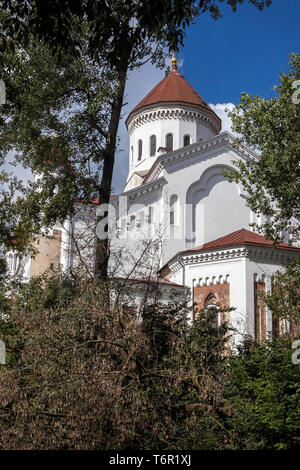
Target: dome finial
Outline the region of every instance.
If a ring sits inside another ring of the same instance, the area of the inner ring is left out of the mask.
[[[173,55],[172,60],[172,69],[173,71],[177,71],[177,57],[176,59],[175,55]]]

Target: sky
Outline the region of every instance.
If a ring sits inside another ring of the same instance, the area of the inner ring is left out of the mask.
[[[230,121],[225,112],[225,107],[232,107],[238,103],[240,96],[243,91],[268,98],[273,94],[272,87],[277,83],[280,72],[288,72],[288,55],[293,52],[299,52],[300,12],[300,0],[273,0],[271,6],[260,11],[246,1],[243,5],[239,5],[235,14],[225,3],[222,7],[223,17],[216,21],[210,18],[207,13],[200,16],[195,23],[187,31],[184,46],[178,55],[179,70],[200,95],[209,103],[221,118],[223,122],[223,130],[230,130]],[[131,110],[164,76],[164,71],[159,70],[150,64],[146,64],[142,69],[129,74],[125,91],[126,95],[125,100],[128,104],[124,108],[124,118],[126,118]],[[113,193],[119,193],[123,190],[128,170],[129,139],[123,119],[119,127],[120,144],[116,159],[113,181]]]

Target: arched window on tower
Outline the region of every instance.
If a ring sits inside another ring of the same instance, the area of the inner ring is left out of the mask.
[[[142,140],[138,140],[138,160],[140,161],[142,157]]]
[[[173,134],[170,133],[166,135],[166,144],[167,152],[169,152],[173,150]]]
[[[154,135],[153,134],[150,138],[150,156],[154,156],[156,152],[156,136]]]
[[[190,136],[190,135],[184,135],[184,147],[190,145],[190,139],[191,141]]]

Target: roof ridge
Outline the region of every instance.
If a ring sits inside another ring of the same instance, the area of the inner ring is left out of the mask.
[[[268,239],[263,235],[244,228],[241,228],[231,233],[224,235],[202,245],[191,249],[183,251],[182,253],[189,252],[201,251],[226,246],[232,246],[240,244],[252,244],[273,247],[273,241]],[[276,248],[296,249],[300,250],[300,248],[283,242],[279,242]]]

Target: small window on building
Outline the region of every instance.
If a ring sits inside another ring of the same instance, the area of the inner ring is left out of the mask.
[[[173,150],[173,133],[172,135],[171,133],[166,135],[166,144],[167,152],[169,152]]]
[[[178,225],[178,196],[176,195],[172,195],[170,199],[170,225]]]
[[[190,145],[190,135],[185,135],[184,138],[184,147]]]
[[[138,160],[140,161],[142,157],[142,140],[139,140],[138,143]]]
[[[136,219],[135,215],[131,215],[130,217],[129,226],[129,230],[134,230],[135,228],[136,223]]]
[[[207,297],[205,301],[205,307],[217,306],[217,301],[216,296],[212,293],[210,293]]]
[[[156,136],[154,135],[153,134],[150,138],[150,156],[154,156],[156,152]]]
[[[133,164],[133,159],[134,153],[133,146],[131,146],[131,161]]]
[[[149,206],[148,211],[148,215],[147,220],[148,224],[151,224],[152,222],[152,206]]]
[[[266,306],[263,300],[262,296],[265,292],[265,282],[262,280],[255,280],[254,283],[254,297],[255,301],[254,316],[254,337],[258,342],[262,342],[266,340]]]
[[[220,325],[220,321],[221,319],[219,307],[218,308],[217,300],[216,296],[212,293],[210,293],[207,297],[205,301],[205,307],[210,313],[213,317],[212,318],[214,327],[216,327],[216,328]]]

